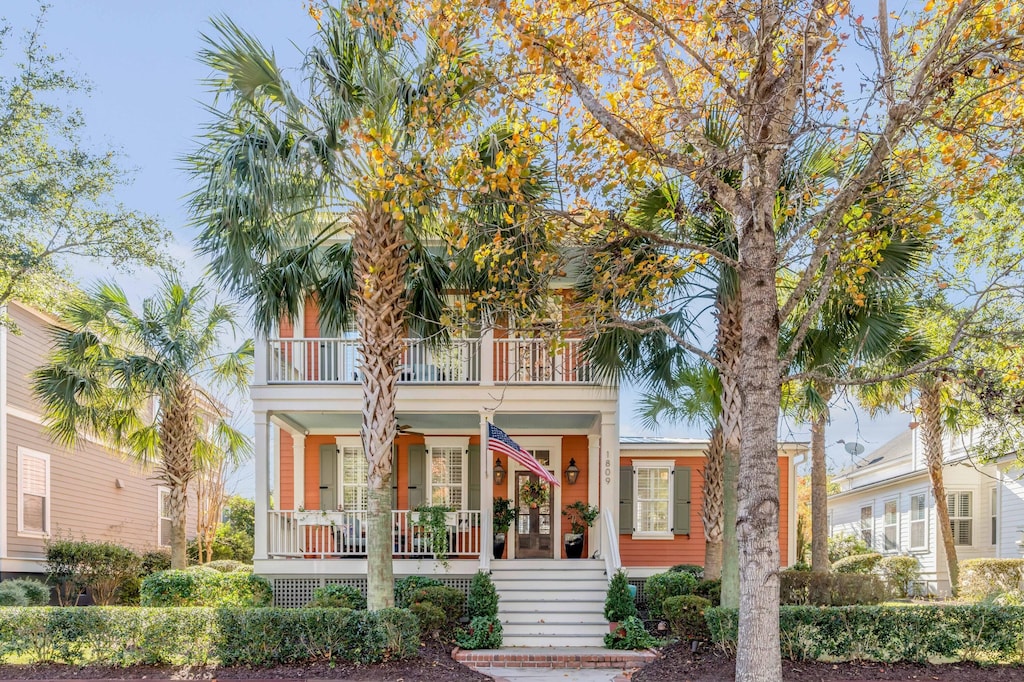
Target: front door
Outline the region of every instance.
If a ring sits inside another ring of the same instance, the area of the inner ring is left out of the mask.
[[[537,475],[527,471],[517,471],[515,482],[516,506],[518,510],[516,525],[516,558],[553,558],[552,533],[552,492],[550,483],[543,483],[548,492],[546,503],[533,505],[522,500],[522,487],[527,482],[542,483]]]

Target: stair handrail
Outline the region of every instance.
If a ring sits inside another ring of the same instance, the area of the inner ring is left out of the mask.
[[[607,508],[603,510],[603,521],[602,525],[605,536],[605,549],[604,553],[605,569],[608,581],[610,583],[614,575],[621,567],[621,560],[617,533],[615,531],[615,525],[611,510]]]

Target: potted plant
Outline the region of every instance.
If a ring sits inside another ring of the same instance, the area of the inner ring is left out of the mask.
[[[620,568],[613,577],[609,585],[604,608],[604,616],[609,622],[610,633],[616,633],[620,628],[619,624],[631,616],[637,616],[637,609],[635,603],[634,592],[630,588],[627,574]]]
[[[518,512],[512,501],[498,496],[493,501],[493,514],[492,518],[493,536],[493,558],[498,559],[502,558],[505,550],[507,532],[518,516]]]
[[[532,508],[536,508],[547,503],[549,495],[548,486],[545,482],[539,481],[527,480],[521,486],[519,492],[521,502],[528,505]]]
[[[584,544],[584,534],[587,528],[592,528],[600,512],[599,507],[590,505],[581,500],[568,505],[563,509],[562,514],[569,520],[571,532],[564,534],[564,544],[567,558],[579,559],[582,555]]]

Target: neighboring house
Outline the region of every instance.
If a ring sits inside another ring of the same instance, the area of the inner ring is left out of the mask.
[[[584,361],[578,337],[554,342],[521,331],[500,329],[453,341],[443,350],[430,349],[420,340],[407,338],[397,397],[397,419],[404,432],[396,439],[392,482],[394,566],[396,576],[430,574],[463,588],[477,570],[491,570],[500,593],[507,645],[550,644],[553,636],[565,643],[599,645],[607,626],[600,615],[609,574],[622,564],[635,579],[680,563],[702,563],[705,544],[700,519],[704,440],[620,439],[619,388],[597,380]],[[322,333],[312,301],[297,319],[284,321],[271,338],[257,338],[252,397],[255,415],[256,572],[273,579],[277,604],[299,607],[311,599],[313,589],[327,582],[365,586],[367,467],[359,436],[362,400],[354,336]],[[523,484],[540,479],[507,458],[479,450],[488,418],[560,478],[547,503],[532,507],[522,499]],[[805,447],[780,446],[782,565],[790,565],[794,552],[793,460]],[[571,529],[561,510],[575,500],[599,506],[603,514],[585,537],[584,560],[567,560],[562,536]],[[447,515],[448,561],[435,561],[428,533],[414,509],[428,503],[455,509]],[[505,560],[492,559],[491,509],[496,497],[512,500],[521,513],[506,539]]]
[[[935,506],[919,431],[909,430],[874,451],[859,458],[865,463],[844,472],[834,480],[840,491],[828,497],[829,535],[859,535],[875,551],[885,554],[902,554],[918,557],[921,567],[921,581],[914,587],[918,592],[945,595],[951,592],[944,550],[936,523]],[[969,456],[970,436],[948,435],[943,442],[944,461],[943,478],[958,559],[985,558],[1022,558],[1021,541],[1024,528],[1024,486],[1019,479],[1021,472],[1012,458],[990,464],[979,464]]]
[[[87,439],[72,452],[52,442],[42,424],[41,407],[32,395],[30,374],[45,362],[50,346],[50,326],[60,322],[18,302],[8,304],[8,314],[17,331],[0,327],[0,579],[45,572],[45,542],[49,537],[59,536],[96,541],[111,541],[144,551],[169,545],[169,522],[163,509],[167,493],[136,464],[130,463],[95,440]],[[190,535],[194,535],[195,521],[189,521]]]

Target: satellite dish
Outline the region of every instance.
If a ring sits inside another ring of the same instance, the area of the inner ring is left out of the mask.
[[[857,442],[845,442],[844,448],[848,454],[854,456],[858,456],[865,451],[865,447],[861,444]]]

